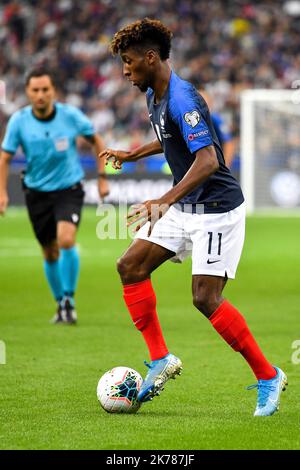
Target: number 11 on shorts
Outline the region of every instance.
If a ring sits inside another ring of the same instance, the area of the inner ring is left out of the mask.
[[[208,232],[209,239],[208,244],[208,254],[211,255],[212,249],[213,236],[213,232]],[[222,233],[218,233],[218,249],[217,253],[219,257],[221,254],[221,249],[222,237]]]

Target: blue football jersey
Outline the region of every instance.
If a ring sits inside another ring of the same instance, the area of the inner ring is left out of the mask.
[[[181,181],[192,165],[197,151],[207,146],[214,145],[219,163],[219,169],[203,183],[179,201],[182,205],[187,204],[203,204],[204,213],[220,213],[229,211],[240,205],[244,200],[240,186],[226,166],[220,143],[213,126],[208,108],[205,101],[192,85],[172,72],[167,90],[159,103],[155,103],[154,91],[149,88],[147,92],[147,103],[151,122],[157,137],[160,142],[174,178],[175,185]]]
[[[46,192],[64,189],[70,187],[81,180],[84,174],[76,147],[76,138],[81,135],[88,136],[95,134],[93,126],[89,119],[78,108],[62,103],[55,103],[55,111],[49,119],[41,120],[34,116],[31,106],[26,106],[12,115],[8,123],[2,146],[3,151],[14,154],[20,145],[26,158],[25,183],[28,188]]]

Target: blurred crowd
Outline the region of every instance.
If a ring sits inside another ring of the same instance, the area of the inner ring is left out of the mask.
[[[129,22],[146,16],[162,20],[174,32],[173,47],[170,61],[175,71],[182,77],[189,80],[198,88],[205,88],[213,99],[212,104],[215,111],[221,113],[236,137],[239,132],[239,99],[241,91],[248,88],[290,88],[294,80],[299,79],[300,61],[300,2],[269,0],[262,1],[240,0],[231,1],[173,0],[104,0],[38,0],[10,1],[0,0],[0,79],[6,82],[7,103],[0,108],[1,127],[12,113],[26,103],[24,92],[24,72],[36,64],[48,64],[56,73],[60,99],[79,107],[91,117],[97,131],[103,135],[107,144],[129,149],[153,138],[145,105],[145,97],[123,79],[120,60],[111,57],[108,47],[114,33]]]

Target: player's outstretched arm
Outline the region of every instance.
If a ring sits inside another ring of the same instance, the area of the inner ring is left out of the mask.
[[[229,168],[231,167],[232,162],[234,158],[236,147],[236,139],[234,138],[232,138],[227,141],[223,143],[223,152],[226,166]]]
[[[196,153],[196,157],[194,162],[182,180],[163,196],[162,197],[163,202],[172,205],[194,190],[198,186],[202,184],[213,174],[219,169],[219,164],[214,146],[210,145],[200,149]]]
[[[98,192],[101,199],[109,194],[109,187],[105,172],[105,163],[103,160],[96,158],[97,161],[98,177]],[[85,140],[86,140],[93,146],[96,157],[103,151],[104,147],[104,142],[102,138],[97,134],[88,136],[84,136]]]
[[[100,160],[103,159],[106,165],[111,160],[113,168],[117,169],[121,169],[124,162],[134,162],[142,158],[157,154],[162,153],[163,150],[159,141],[157,139],[149,143],[139,147],[133,151],[129,152],[127,151],[108,149],[103,150],[99,155]]]
[[[166,213],[170,206],[174,204],[195,189],[199,185],[206,181],[210,176],[218,170],[219,164],[214,146],[211,145],[200,149],[196,153],[196,157],[194,162],[182,180],[159,199],[146,201],[142,204],[137,204],[131,207],[127,217],[128,221],[127,223],[129,226],[138,222],[135,230],[137,230],[150,220],[150,225],[148,235],[149,236],[156,222]]]
[[[5,212],[9,201],[7,190],[7,185],[9,170],[9,164],[11,157],[12,159],[12,154],[9,153],[2,150],[0,153],[0,215],[4,215]]]

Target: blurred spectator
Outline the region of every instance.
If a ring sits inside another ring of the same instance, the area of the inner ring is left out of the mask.
[[[219,112],[215,111],[214,106],[214,102],[211,96],[204,90],[200,88],[199,92],[205,100],[207,104],[210,111],[212,122],[214,126],[218,139],[222,148],[226,165],[230,168],[232,164],[235,154],[236,145],[234,136],[232,134],[231,129],[229,124],[223,116],[221,111]]]
[[[109,42],[115,32],[128,22],[146,16],[159,18],[169,26],[174,34],[171,62],[179,75],[193,82],[196,87],[204,86],[214,100],[214,111],[221,112],[231,124],[235,138],[239,133],[239,98],[242,90],[248,88],[290,88],[293,80],[299,79],[300,55],[300,5],[300,1],[260,0],[218,0],[211,2],[204,0],[136,0],[133,5],[130,0],[87,0],[83,2],[76,0],[2,0],[0,6],[0,79],[5,81],[7,86],[7,104],[0,109],[1,128],[14,111],[25,104],[23,92],[23,79],[25,71],[34,65],[45,64],[57,71],[60,88],[59,98],[81,107],[84,112],[90,115],[98,131],[107,135],[110,145],[120,141],[127,142],[128,147],[139,141],[143,142],[152,139],[153,135],[149,126],[144,97],[122,79],[122,68],[116,59],[112,58],[108,49]]]

